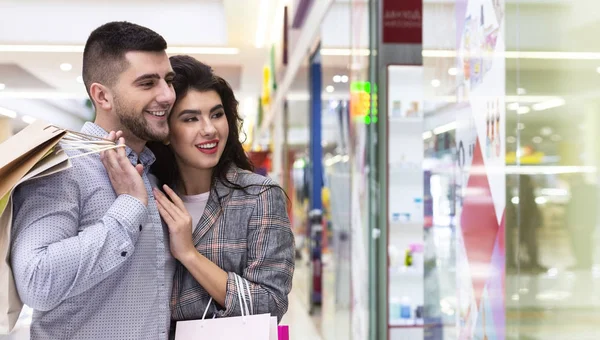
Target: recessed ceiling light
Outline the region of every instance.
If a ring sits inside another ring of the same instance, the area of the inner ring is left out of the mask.
[[[542,137],[538,136],[536,136],[532,138],[532,141],[537,144],[541,143],[543,141]]]
[[[72,69],[72,65],[68,63],[63,63],[60,65],[60,69],[64,71],[70,71]]]
[[[552,128],[548,127],[543,127],[540,131],[541,135],[544,136],[548,136],[552,134],[553,132]]]
[[[559,135],[555,134],[550,137],[552,141],[557,142],[562,140],[562,137]]]
[[[519,113],[520,115],[529,113],[532,110],[527,106],[520,106],[517,111],[518,115]]]
[[[526,89],[522,88],[517,88],[517,94],[520,95],[525,95],[527,93]]]
[[[596,70],[599,74],[600,72],[600,68],[599,66]]]
[[[448,69],[448,74],[452,76],[456,76],[458,73],[458,69],[453,67]]]
[[[328,93],[332,93],[334,91],[334,87],[330,85],[326,87],[326,90]]]
[[[525,124],[523,123],[518,123],[517,125],[517,129],[520,130],[524,130],[525,128]]]
[[[341,76],[339,75],[335,75],[333,78],[334,83],[340,83],[341,81]]]
[[[342,75],[341,78],[341,82],[343,83],[347,83],[349,79],[347,75]]]
[[[0,83],[0,90],[4,90],[6,87],[7,86],[3,83]]]
[[[433,79],[431,82],[431,85],[436,88],[440,86],[441,85],[441,81],[437,79]]]
[[[77,82],[81,84],[83,84],[83,80],[82,76],[78,76],[76,79]]]
[[[513,136],[508,136],[506,141],[509,143],[511,143],[511,144],[516,142],[516,138]]]
[[[507,109],[511,111],[517,111],[519,108],[519,103],[512,103],[507,105]]]

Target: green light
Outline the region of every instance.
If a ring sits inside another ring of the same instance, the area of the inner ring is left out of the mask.
[[[379,117],[375,116],[373,118],[373,123],[377,123],[378,122],[378,118]]]
[[[369,115],[365,115],[367,116],[364,116],[364,120],[365,124],[369,125],[371,122],[371,117]]]

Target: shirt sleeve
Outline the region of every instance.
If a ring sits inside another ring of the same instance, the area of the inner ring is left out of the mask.
[[[69,169],[54,175],[29,181],[18,187],[13,195],[14,203],[14,214],[11,253],[11,263],[18,292],[23,302],[36,310],[46,311],[54,308],[67,298],[80,294],[95,286],[120,267],[132,255],[141,227],[148,218],[147,208],[137,199],[128,195],[120,195],[110,207],[103,217],[94,224],[85,226],[80,225],[80,212],[85,204],[93,204],[93,202],[83,201],[73,171]]]
[[[248,229],[248,262],[242,276],[250,286],[251,299],[244,293],[247,303],[252,302],[253,314],[260,314],[269,313],[280,321],[288,308],[288,295],[291,291],[294,268],[294,240],[286,207],[286,200],[281,189],[277,187],[272,187],[263,190],[258,196],[255,207],[251,216]],[[218,316],[241,316],[241,310],[238,297],[238,291],[235,281],[235,273],[229,272],[228,277],[224,310],[219,311]]]

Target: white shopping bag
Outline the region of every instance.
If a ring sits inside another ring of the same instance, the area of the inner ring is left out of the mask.
[[[275,317],[275,326],[274,331],[270,314],[251,315],[252,304],[249,286],[246,282],[250,299],[250,310],[243,293],[244,287],[243,279],[236,275],[235,277],[238,290],[238,298],[240,301],[242,316],[236,317],[205,319],[206,314],[210,305],[212,297],[208,304],[201,320],[195,320],[181,321],[177,322],[175,336],[175,340],[189,340],[200,339],[223,340],[241,339],[250,340],[266,340],[277,339],[277,325]]]

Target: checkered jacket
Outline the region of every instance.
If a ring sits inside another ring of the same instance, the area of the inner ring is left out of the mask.
[[[294,269],[294,240],[286,207],[287,201],[281,188],[267,186],[276,184],[270,179],[232,166],[228,172],[227,177],[230,181],[244,187],[249,186],[246,191],[231,189],[219,182],[212,189],[203,215],[193,234],[193,241],[198,251],[228,273],[225,306],[219,306],[213,301],[206,317],[216,317],[239,316],[241,312],[234,277],[234,273],[247,280],[251,290],[254,314],[268,313],[281,319],[288,309],[288,295],[291,289]],[[171,303],[172,317],[173,321],[200,319],[211,296],[179,262],[174,277]]]

